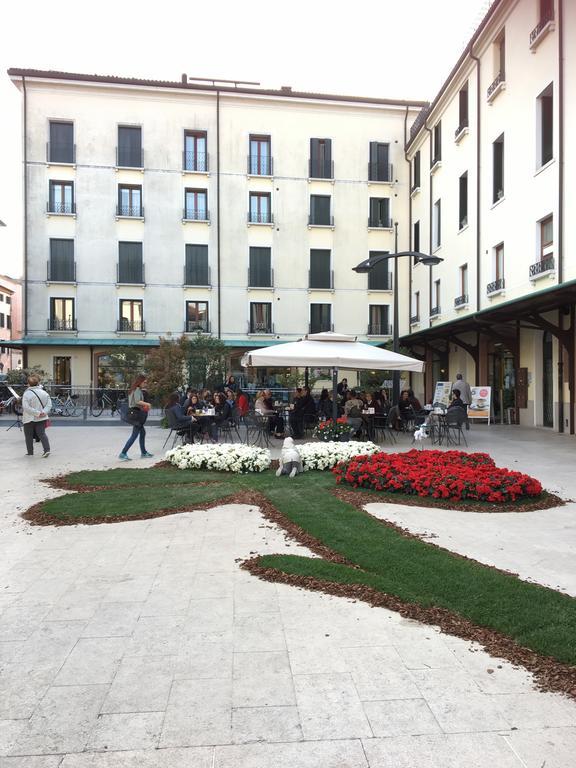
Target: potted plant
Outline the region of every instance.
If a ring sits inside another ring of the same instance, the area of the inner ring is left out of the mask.
[[[319,423],[314,432],[314,436],[320,440],[325,442],[332,441],[346,441],[350,439],[353,429],[347,421],[345,417],[339,417],[336,421],[328,420]]]

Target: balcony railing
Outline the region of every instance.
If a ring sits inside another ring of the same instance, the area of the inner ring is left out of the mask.
[[[469,127],[469,122],[468,118],[465,118],[456,129],[455,132],[455,138],[458,138],[459,136],[464,130],[465,129]]]
[[[144,207],[140,205],[117,205],[116,210],[116,217],[135,218],[144,218]]]
[[[549,272],[555,269],[555,261],[553,255],[546,255],[539,261],[529,267],[529,277],[533,278],[545,273]]]
[[[191,151],[183,151],[183,170],[194,172],[208,172],[209,169],[208,154]]]
[[[206,222],[210,221],[210,214],[208,210],[204,208],[199,209],[195,208],[184,208],[183,213],[183,221],[201,221]]]
[[[117,332],[136,333],[145,333],[145,322],[142,320],[131,320],[127,318],[121,318],[117,324]]]
[[[317,226],[334,227],[334,216],[323,217],[319,216],[315,216],[309,215],[308,220],[308,226]]]
[[[49,201],[47,204],[47,213],[58,215],[72,215],[76,214],[76,206],[74,202],[63,202]]]
[[[504,71],[500,71],[496,77],[487,90],[487,99],[490,99],[497,89],[501,84],[505,83],[505,75]]]
[[[486,288],[487,295],[503,290],[504,290],[505,286],[505,282],[504,278],[500,278],[488,284]]]
[[[420,316],[418,312],[417,314],[411,315],[410,318],[410,322],[411,324],[415,324],[420,322]]]
[[[123,267],[118,262],[117,267],[117,284],[120,285],[124,284],[127,285],[145,285],[145,271],[144,264],[141,264],[139,268],[134,268],[130,269]]]
[[[334,179],[334,161],[326,162],[313,161],[309,158],[309,178],[314,179]]]
[[[116,147],[116,167],[123,168],[144,168],[144,154],[143,149],[136,148],[132,149]]]
[[[392,335],[392,326],[389,324],[369,324],[368,327],[367,335],[380,336],[388,336]]]
[[[368,177],[369,181],[392,182],[393,180],[393,165],[379,162],[368,162]]]
[[[47,326],[48,331],[76,331],[77,329],[76,319],[71,317],[65,318],[60,318],[52,317],[48,319]]]
[[[536,27],[531,31],[529,42],[531,48],[534,43],[538,38],[548,23],[554,20],[554,6],[553,2],[549,2],[547,9],[544,9],[543,15]]]
[[[202,320],[188,320],[185,322],[184,333],[210,333],[210,323],[208,319]]]
[[[308,288],[314,290],[332,290],[334,287],[334,271],[330,270],[324,274],[320,275],[312,275],[312,273],[309,269],[308,274]]]
[[[46,155],[48,164],[49,163],[71,165],[76,163],[76,144],[48,142],[46,146]]]
[[[273,158],[264,156],[254,155],[248,155],[247,160],[247,174],[253,176],[273,176]]]
[[[262,274],[262,270],[248,268],[248,287],[253,288],[271,288],[274,284],[274,273],[272,269],[267,270],[267,274]]]
[[[468,304],[469,303],[469,299],[468,294],[463,294],[455,298],[454,302],[454,306],[456,307],[460,307]]]
[[[310,323],[309,326],[309,333],[313,333],[334,332],[334,324],[329,322],[321,322],[316,324]]]
[[[76,282],[76,263],[75,261],[67,263],[56,265],[48,261],[47,264],[47,282],[74,283]]]
[[[255,321],[249,321],[248,326],[247,334],[274,334],[274,328],[273,323],[265,321],[259,322]]]
[[[374,291],[375,290],[380,290],[389,291],[393,290],[393,273],[390,272],[380,275],[371,271],[368,275],[368,290]]]
[[[368,228],[380,228],[389,229],[392,227],[392,223],[391,219],[387,218],[383,219],[376,217],[368,217]]]
[[[249,211],[247,215],[247,219],[248,223],[261,224],[273,224],[274,220],[272,212],[261,212]]]
[[[187,268],[185,264],[183,278],[184,286],[202,286],[209,287],[211,284],[211,272],[209,264],[204,268],[194,267]]]
[[[441,313],[441,309],[439,305],[437,306],[431,307],[429,315],[431,316],[429,317],[434,317],[440,315]]]

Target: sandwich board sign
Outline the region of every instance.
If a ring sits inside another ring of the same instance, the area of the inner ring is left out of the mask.
[[[471,403],[468,407],[468,415],[469,419],[486,419],[489,423],[491,411],[491,386],[475,386],[471,388],[471,395],[472,393]]]
[[[452,383],[439,381],[440,382],[436,382],[433,403],[433,407],[442,406],[446,409],[450,403],[450,396],[452,387]]]

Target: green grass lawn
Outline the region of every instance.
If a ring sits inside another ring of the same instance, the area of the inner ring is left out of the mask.
[[[311,577],[339,584],[359,584],[424,607],[440,607],[467,619],[476,625],[496,630],[532,650],[569,664],[576,664],[576,600],[553,590],[522,581],[516,577],[451,554],[447,551],[401,533],[333,495],[335,480],[331,472],[307,472],[292,479],[277,479],[271,471],[246,475],[157,468],[136,470],[122,469],[98,472],[77,472],[66,477],[69,488],[94,489],[78,494],[70,494],[46,501],[41,506],[41,512],[57,521],[82,521],[91,518],[140,516],[157,511],[192,509],[247,490],[260,492],[290,521],[353,564],[354,568],[318,558],[284,555],[268,555],[259,558],[259,565],[288,574]],[[374,500],[381,498],[374,492]]]

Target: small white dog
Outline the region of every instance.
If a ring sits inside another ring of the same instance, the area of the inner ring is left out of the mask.
[[[279,477],[284,474],[288,474],[291,479],[298,473],[303,472],[302,460],[300,454],[291,437],[288,437],[284,439],[278,470],[276,472],[276,476]]]
[[[413,435],[415,441],[421,441],[428,438],[429,436],[428,432],[425,425],[421,425],[414,433],[414,437]]]

